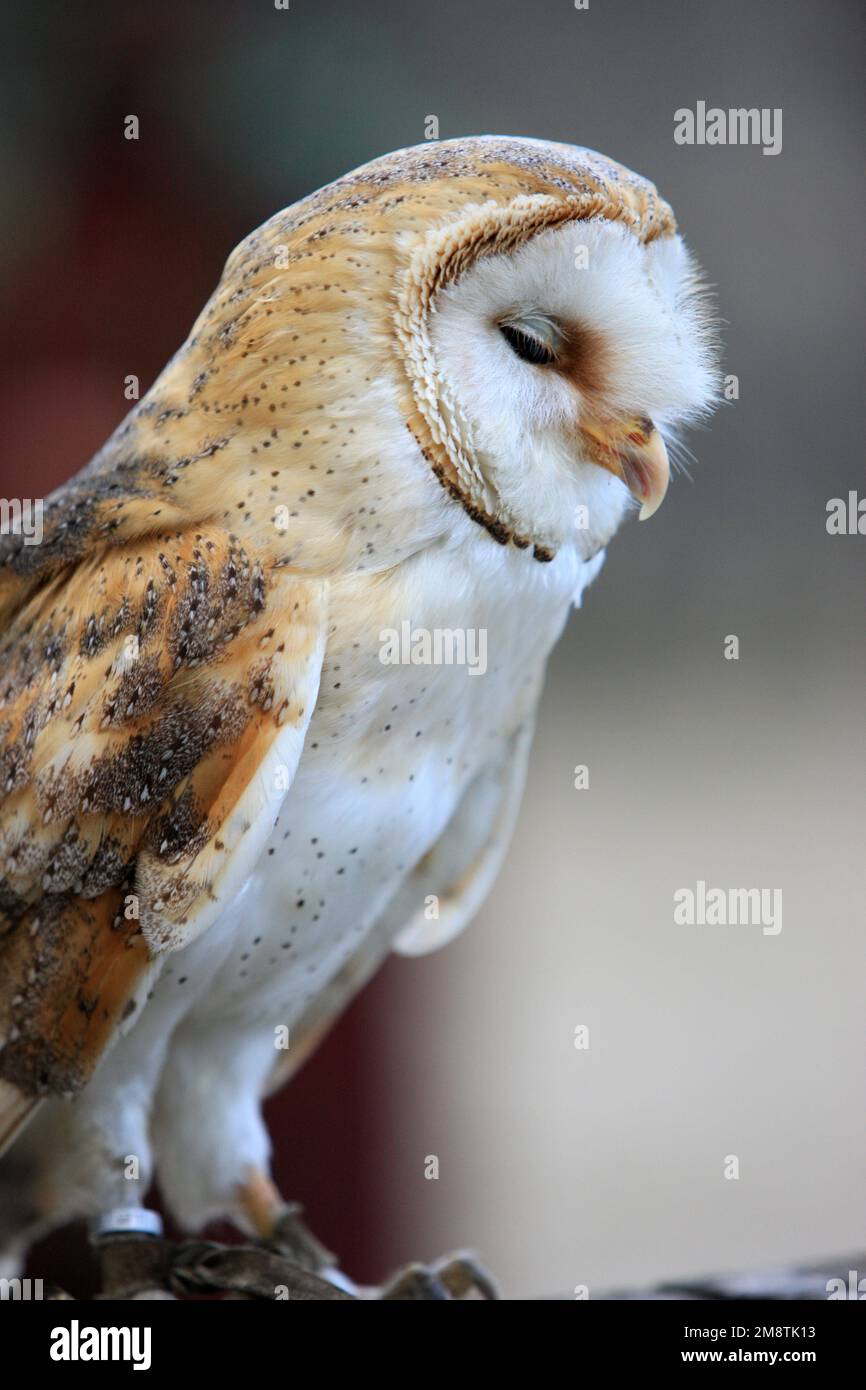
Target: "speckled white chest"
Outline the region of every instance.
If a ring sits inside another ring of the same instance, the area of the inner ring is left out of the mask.
[[[333,591],[327,652],[318,701],[299,769],[263,856],[235,902],[202,937],[170,960],[156,987],[157,998],[188,988],[190,1015],[289,1028],[309,1002],[357,948],[412,868],[439,838],[467,786],[529,712],[536,695],[538,673],[561,630],[572,599],[601,563],[586,565],[566,550],[550,565],[535,564],[528,555],[497,547],[481,534],[462,547],[425,552],[366,588],[350,583]],[[409,620],[412,630],[485,629],[487,670],[472,675],[467,664],[382,664],[382,632]]]

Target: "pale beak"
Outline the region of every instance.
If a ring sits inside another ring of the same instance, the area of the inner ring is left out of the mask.
[[[580,427],[588,457],[622,480],[641,505],[639,520],[651,517],[661,504],[666,494],[670,473],[669,461],[663,438],[650,419],[643,417],[629,417],[600,422],[583,420]]]

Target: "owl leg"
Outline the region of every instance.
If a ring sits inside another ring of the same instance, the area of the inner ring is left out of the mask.
[[[96,1220],[97,1257],[102,1265],[105,1245],[126,1231],[133,1242],[139,1237],[143,1257],[153,1234],[144,1233],[152,1215],[143,1210],[152,1175],[151,1110],[171,1034],[188,1001],[171,996],[169,1000],[154,998],[142,1012],[134,1028],[116,1042],[87,1086],[73,1099],[48,1099],[0,1162],[0,1264],[23,1260],[30,1245],[51,1231],[79,1218]]]
[[[152,1166],[148,1127],[148,1106],[156,1068],[139,1067],[139,1076],[123,1074],[127,1039],[122,1039],[88,1087],[74,1100],[49,1099],[0,1164],[0,1234],[25,1245],[74,1219],[95,1217],[105,1211],[141,1207],[150,1182]]]
[[[45,1235],[77,1218],[89,1218],[96,1223],[94,1245],[103,1273],[103,1288],[115,1281],[107,1276],[104,1254],[120,1232],[154,1231],[154,1215],[142,1209],[151,1174],[151,1154],[147,1131],[147,1088],[139,1077],[133,1085],[118,1078],[113,1055],[106,1060],[106,1066],[77,1100],[47,1100],[30,1126],[0,1163],[0,1269],[23,1263],[29,1247]],[[142,1254],[149,1241],[145,1235],[140,1242]],[[139,1286],[149,1286],[146,1277]]]
[[[170,1060],[162,1077],[154,1115],[153,1134],[161,1192],[179,1223],[191,1232],[214,1220],[228,1219],[259,1242],[263,1252],[279,1255],[299,1270],[298,1297],[309,1297],[310,1274],[320,1276],[349,1292],[353,1291],[335,1268],[335,1259],[302,1223],[299,1205],[286,1203],[269,1176],[270,1141],[261,1116],[260,1098],[274,1059],[273,1031],[264,1029],[229,1031],[222,1022],[200,1026],[191,1019],[175,1036]]]

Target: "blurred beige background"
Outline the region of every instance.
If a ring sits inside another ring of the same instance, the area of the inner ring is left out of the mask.
[[[280,1179],[360,1274],[457,1245],[476,1245],[513,1296],[612,1285],[835,1254],[863,1245],[863,536],[827,536],[826,501],[863,486],[862,12],[851,0],[732,0],[726,4],[595,0],[581,13],[567,0],[381,0],[369,4],[292,0],[291,9],[176,0],[140,7],[32,6],[5,20],[0,167],[9,194],[0,241],[2,489],[6,496],[45,490],[80,467],[124,414],[123,376],[136,371],[145,388],[187,332],[234,242],[276,209],[378,153],[421,141],[432,113],[443,137],[492,130],[595,146],[657,181],[715,287],[739,397],[689,442],[698,460],[652,521],[621,534],[552,661],[518,834],[500,882],[469,934],[431,960],[393,962],[272,1114]],[[783,109],[783,152],[768,158],[756,147],[677,147],[673,112],[696,103]],[[672,893],[701,879],[714,886],[782,888],[784,928],[675,926]],[[121,139],[126,113],[141,115],[140,142]],[[723,660],[725,635],[740,637],[740,661]],[[590,1051],[573,1048],[576,1025],[590,1026]],[[572,787],[577,763],[589,765],[590,789]],[[425,1155],[439,1156],[440,1179],[425,1181]],[[727,1154],[739,1156],[739,1181],[722,1176]]]
[[[404,1212],[406,1248],[430,1250],[453,1241],[481,1248],[514,1296],[617,1285],[816,1258],[857,1247],[864,1228],[862,1112],[863,1081],[862,780],[853,755],[862,709],[858,689],[835,689],[832,662],[822,673],[753,648],[736,664],[721,660],[721,625],[714,614],[688,660],[673,625],[668,646],[652,665],[639,658],[596,670],[577,615],[544,705],[526,801],[508,867],[474,929],[437,958],[396,966],[402,1010],[392,1022],[391,1081],[413,1099],[393,1138],[388,1177],[397,1176],[396,1216]],[[781,887],[785,917],[778,936],[764,935],[759,926],[677,926],[673,920],[672,892],[703,877],[709,885]],[[577,761],[590,766],[590,789],[573,791],[571,769]],[[440,1181],[424,1181],[422,1160],[429,1153],[440,1157]],[[573,1047],[577,1024],[589,1025],[589,1051]],[[591,599],[596,625],[610,606],[599,590]],[[739,1157],[739,1181],[724,1179],[725,1157]],[[636,606],[665,601],[657,592]]]

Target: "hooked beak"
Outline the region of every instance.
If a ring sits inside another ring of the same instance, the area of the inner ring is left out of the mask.
[[[652,421],[645,417],[629,417],[600,422],[583,420],[579,429],[589,458],[619,478],[641,504],[639,519],[644,520],[653,515],[664,499],[669,482],[670,466],[664,441]]]

